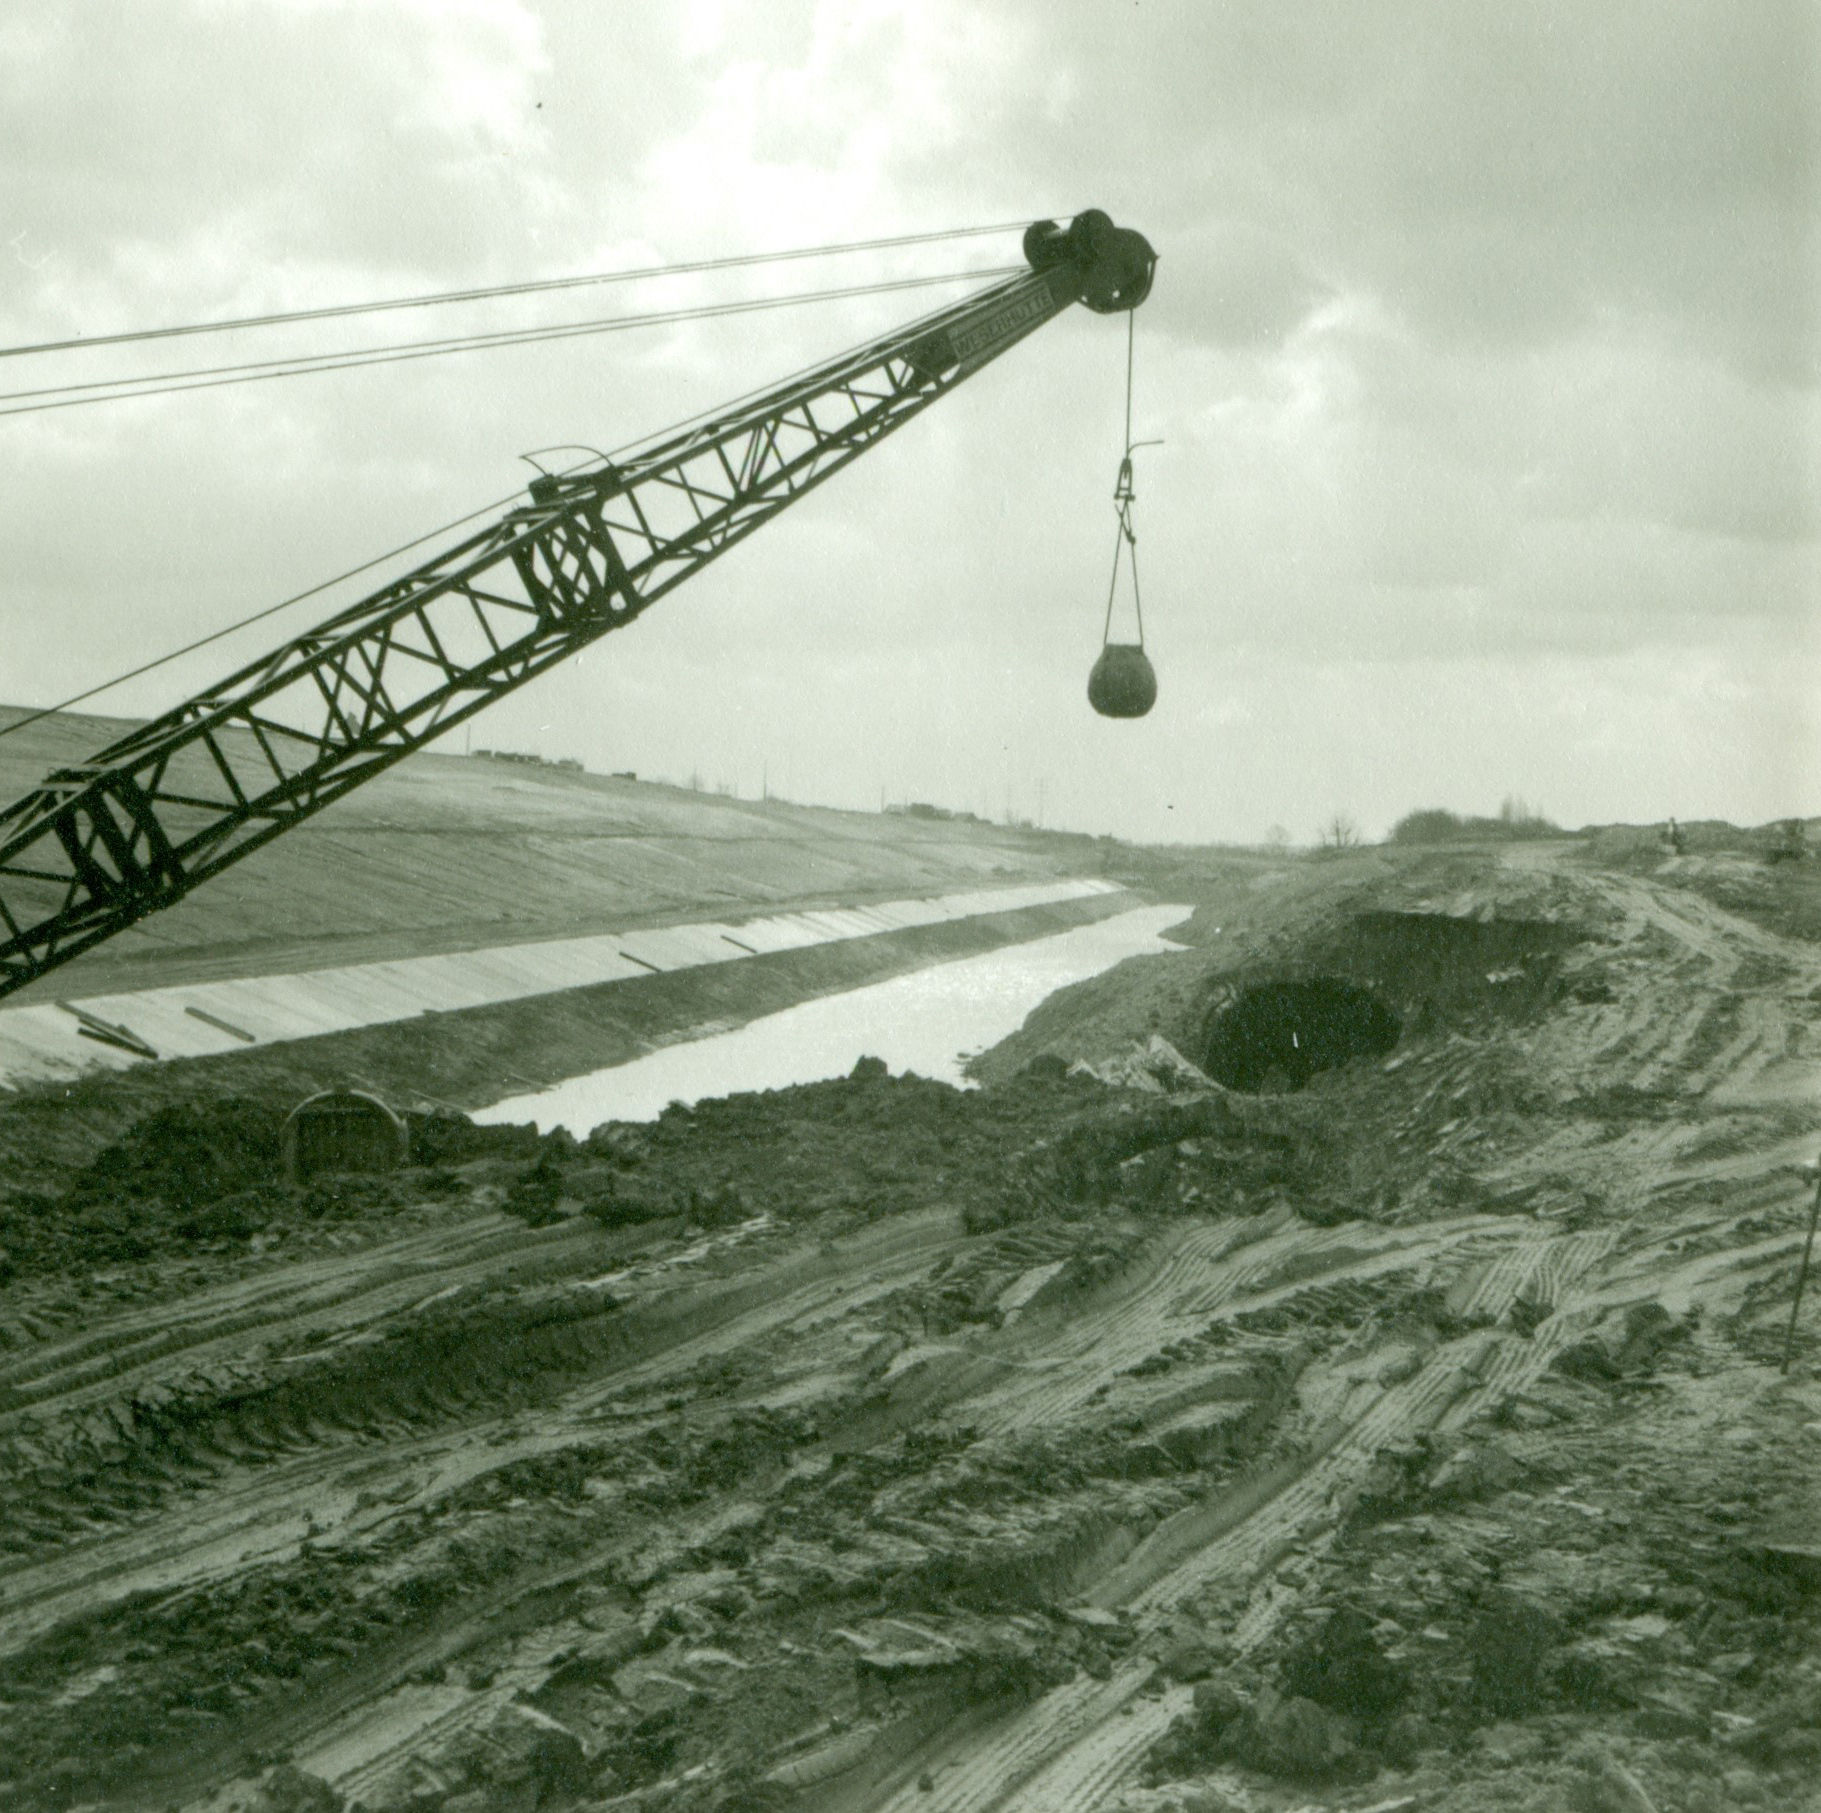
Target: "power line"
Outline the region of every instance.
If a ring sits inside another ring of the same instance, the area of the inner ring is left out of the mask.
[[[505,507],[521,494],[516,489],[310,587],[55,703],[32,711],[9,724],[0,725],[0,738],[67,710],[306,601],[471,522]],[[605,457],[610,461],[643,446],[674,436],[699,423],[720,417],[769,391],[795,382],[824,365],[841,362],[878,343],[875,337],[856,342],[830,358],[813,361],[740,397],[689,416],[668,427],[645,433],[610,450]],[[562,477],[581,471],[598,463],[598,456],[564,469]],[[939,319],[951,304],[922,318],[923,322]],[[899,331],[913,335],[921,322],[914,322]]]
[[[725,304],[705,304],[635,315],[605,317],[577,323],[499,331],[447,339],[188,370],[143,379],[125,378],[0,393],[0,403],[18,405],[0,409],[0,418],[109,402],[441,356],[453,353],[579,337],[657,325],[758,312],[822,301],[892,293],[950,283],[1009,276],[1025,267],[1010,265],[804,292]]]
[[[0,359],[327,319],[413,308],[426,307],[728,269],[987,236],[1021,229],[1026,223],[1016,222],[788,249],[616,271],[345,304],[0,348]]]

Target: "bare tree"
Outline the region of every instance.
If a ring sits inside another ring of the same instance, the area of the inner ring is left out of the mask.
[[[1341,850],[1358,846],[1361,840],[1357,825],[1346,813],[1336,812],[1322,826],[1319,833],[1319,841],[1322,848]]]

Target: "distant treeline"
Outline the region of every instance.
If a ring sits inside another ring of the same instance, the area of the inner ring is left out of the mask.
[[[1516,840],[1562,836],[1562,828],[1520,799],[1507,798],[1496,817],[1462,815],[1440,808],[1421,809],[1407,814],[1392,828],[1389,841],[1396,844],[1423,844],[1494,839]]]
[[[924,802],[913,801],[902,803],[888,803],[882,808],[886,814],[941,821],[954,821],[978,824],[984,824],[989,822],[973,812],[947,808]]]
[[[582,772],[585,765],[577,758],[546,758],[532,753],[482,748],[472,752],[475,757],[575,772]]]

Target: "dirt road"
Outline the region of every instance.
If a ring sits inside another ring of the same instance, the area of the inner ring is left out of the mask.
[[[11,1805],[45,1807],[822,1809],[824,1813],[1086,1813],[1090,1809],[1796,1807],[1821,1768],[1821,1334],[1811,1322],[1787,1378],[1777,1368],[1817,1135],[1821,953],[1672,879],[1496,855],[1304,871],[1287,910],[1115,972],[1057,1008],[1059,1054],[1113,1061],[1096,1077],[1045,1059],[979,1093],[875,1076],[711,1105],[574,1144],[501,1144],[265,1217],[260,1231],[155,1248],[94,1282],[17,1279],[0,1301],[0,1770]],[[1215,1032],[1248,986],[1290,975],[1325,1009],[1368,986],[1403,1019],[1393,1047],[1319,1069],[1302,1088],[1241,1093],[1120,1053],[1135,997],[1190,1058],[1225,1049]]]

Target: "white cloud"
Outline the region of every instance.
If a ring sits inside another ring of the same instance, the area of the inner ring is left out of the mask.
[[[798,792],[876,803],[878,789],[992,809],[1044,778],[1052,813],[1145,835],[1255,835],[1275,819],[1305,832],[1336,806],[1378,826],[1426,801],[1484,810],[1514,790],[1569,818],[1781,811],[1816,771],[1814,717],[1798,678],[1815,657],[1817,417],[1813,9],[1664,0],[1448,10],[1406,1],[1158,7],[812,0],[607,9],[578,0],[244,0],[103,10],[15,0],[0,23],[0,341],[1100,207],[1150,233],[1164,258],[1138,325],[1138,427],[1141,555],[1163,698],[1146,725],[1102,726],[1080,697],[1100,627],[1122,404],[1124,324],[1074,315],[1056,324],[626,634],[501,712],[496,732],[625,768],[784,773]],[[902,298],[0,422],[6,693],[42,700],[312,581],[519,482],[518,451],[570,439],[610,446],[694,412],[926,305]],[[782,291],[861,272],[818,264],[664,285],[663,301]],[[636,300],[610,291],[462,316],[482,325],[609,313]],[[1010,241],[871,259],[862,274],[909,273],[1006,254]],[[426,329],[405,316],[299,339],[325,348]],[[147,708],[213,670],[185,668],[122,695]],[[118,368],[87,354],[59,375]]]

